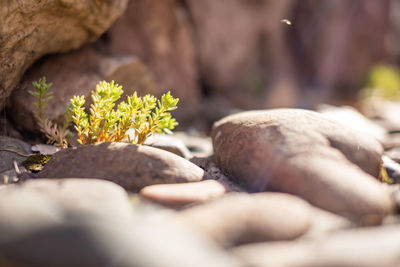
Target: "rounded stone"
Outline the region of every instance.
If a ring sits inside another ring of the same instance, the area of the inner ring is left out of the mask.
[[[355,131],[316,112],[296,109],[276,109],[244,112],[229,116],[215,123],[212,130],[212,136],[216,161],[219,166],[249,191],[255,192],[268,190],[285,192],[298,195],[315,205],[322,208],[351,218],[365,224],[375,224],[380,222],[385,214],[391,211],[393,204],[388,194],[381,187],[378,181],[373,176],[377,177],[380,169],[380,162],[383,149],[379,142],[371,136]]]
[[[147,146],[124,143],[99,143],[99,144],[83,146],[61,150],[53,155],[52,159],[46,164],[43,170],[39,172],[39,177],[44,178],[66,178],[70,177],[85,178],[94,178],[110,180],[120,185],[130,192],[137,192],[145,186],[156,184],[175,183],[193,182],[211,178],[205,171],[189,161],[172,153],[159,149]]]
[[[311,220],[310,216],[311,212],[311,208],[308,203],[301,199],[288,194],[276,193],[261,193],[255,194],[237,193],[233,193],[212,201],[184,210],[180,212],[181,216],[195,227],[204,232],[224,247],[229,247],[241,244],[266,241],[290,240],[300,236],[308,230]]]
[[[229,190],[225,185],[220,182],[213,180],[203,180],[205,181],[193,182],[189,183],[171,184],[162,184],[146,186],[140,191],[140,195],[145,198],[156,202],[162,204],[170,206],[182,206],[193,203],[205,202],[205,201],[222,196]]]

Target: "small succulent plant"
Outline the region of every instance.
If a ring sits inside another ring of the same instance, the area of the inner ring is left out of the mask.
[[[79,137],[78,142],[84,145],[93,143],[104,142],[120,142],[126,140],[131,143],[136,144],[143,144],[146,139],[155,132],[164,133],[170,133],[178,124],[175,119],[171,116],[170,111],[175,110],[179,99],[173,97],[169,92],[163,95],[160,100],[153,96],[148,94],[143,97],[137,97],[136,91],[132,96],[128,96],[126,101],[120,103],[115,108],[115,102],[120,98],[123,93],[122,86],[112,82],[101,81],[97,85],[91,96],[93,102],[90,106],[90,114],[87,114],[84,107],[85,101],[84,96],[75,96],[71,99],[72,115],[72,119]],[[127,133],[129,129],[134,129],[134,135],[131,139]]]
[[[40,129],[48,139],[48,142],[64,148],[68,147],[68,140],[72,134],[67,128],[73,123],[79,137],[78,142],[83,145],[102,142],[116,142],[127,141],[134,144],[143,144],[146,139],[155,132],[162,133],[170,133],[178,124],[175,119],[171,116],[170,111],[175,110],[179,99],[174,97],[168,92],[162,96],[160,100],[149,94],[139,98],[135,92],[132,96],[128,96],[126,101],[119,103],[115,109],[115,102],[120,98],[123,93],[122,86],[113,82],[100,81],[92,92],[91,97],[93,102],[90,106],[90,113],[87,114],[84,107],[85,101],[84,96],[75,96],[70,100],[70,104],[67,109],[63,126],[61,127],[46,118],[45,113],[48,101],[52,98],[52,92],[49,91],[53,83],[46,83],[46,78],[44,77],[38,81],[33,83],[35,90],[28,92],[37,99],[34,104],[37,109],[35,115]],[[130,129],[134,130],[134,135],[131,137],[127,134]]]

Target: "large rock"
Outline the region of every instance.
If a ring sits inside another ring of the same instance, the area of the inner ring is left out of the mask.
[[[350,100],[357,100],[359,96],[358,92],[361,87],[365,85],[365,79],[371,67],[378,62],[383,60],[390,48],[384,43],[391,28],[390,21],[393,8],[392,1],[388,0],[377,1],[373,0],[367,0],[356,2],[343,0],[327,1],[320,1],[306,0],[304,1],[294,1],[291,18],[294,26],[288,31],[288,45],[295,54],[294,59],[298,76],[308,88],[304,88],[302,98],[302,104],[309,104],[313,105],[330,101],[334,98]],[[360,46],[361,43],[366,45]]]
[[[90,0],[80,1],[75,0],[69,1],[64,0],[60,1],[48,0],[40,1],[24,0],[22,1],[2,1],[0,4],[0,37],[0,106],[3,106],[5,100],[10,94],[17,84],[25,71],[35,60],[48,53],[65,52],[69,50],[76,49],[83,44],[93,40],[100,36],[123,12],[126,8],[127,0],[119,0],[115,1],[111,0],[101,1]]]
[[[283,86],[276,91],[281,97],[273,97],[270,102],[293,104],[294,100],[293,92],[289,92],[294,84],[292,60],[289,55],[288,45],[284,37],[285,29],[287,25],[283,25],[280,20],[289,16],[294,1],[290,0],[274,1],[257,1],[225,0],[216,1],[210,0],[197,1],[188,0],[188,7],[192,15],[197,37],[200,68],[204,82],[208,86],[215,92],[222,93],[237,105],[244,106],[250,95],[253,106],[257,99],[265,105],[263,96],[266,85],[266,80],[276,88],[280,84],[288,85],[290,90],[286,90],[287,86]]]
[[[382,148],[379,142],[371,136],[355,131],[312,111],[291,109],[278,109],[267,111],[251,111],[229,116],[215,123],[212,132],[216,162],[224,170],[250,191],[276,190],[299,195],[313,204],[324,209],[347,216],[365,223],[377,223],[392,209],[392,203],[389,196],[381,187],[379,183],[373,176],[377,177],[379,173]]]
[[[214,1],[210,0],[187,0],[188,6],[194,22],[198,44],[200,68],[204,82],[215,92],[225,92],[224,96],[239,105],[254,109],[255,100],[263,100],[273,107],[293,105],[295,106],[313,105],[337,94],[355,99],[358,90],[362,85],[369,69],[375,62],[381,60],[387,49],[384,44],[385,34],[388,30],[390,17],[389,13],[391,0],[380,1],[368,0],[355,3],[346,0],[330,1],[317,1],[309,0],[299,1],[285,0],[277,1],[259,0],[255,1],[227,0]],[[292,25],[287,25],[279,22],[286,17],[292,21]],[[268,90],[266,99],[260,97]],[[252,95],[252,101],[246,101]],[[359,43],[365,44],[361,49]]]
[[[123,53],[132,54],[139,57],[149,68],[152,72],[157,82],[159,90],[158,95],[166,88],[171,91],[173,95],[181,99],[180,105],[186,111],[177,110],[177,114],[184,117],[192,113],[196,105],[199,101],[200,91],[196,61],[195,43],[190,22],[189,16],[177,1],[173,0],[158,1],[146,0],[136,0],[134,1],[129,1],[127,9],[123,16],[120,17],[107,33],[112,51],[119,53]]]
[[[300,236],[307,231],[310,225],[311,219],[310,215],[312,209],[308,203],[301,199],[287,194],[275,193],[243,194],[239,194],[235,193],[213,201],[184,210],[180,213],[183,218],[200,230],[204,232],[224,247],[229,247],[245,243],[249,243],[267,241],[290,240]]]
[[[167,183],[178,183],[198,181],[211,178],[206,172],[194,164],[172,153],[159,149],[142,145],[134,145],[126,143],[98,143],[100,144],[83,146],[76,148],[71,148],[62,150],[54,154],[52,158],[45,166],[43,170],[38,175],[43,178],[64,178],[73,177],[105,179],[110,180],[122,186],[127,190],[137,192],[144,187],[148,185]]]
[[[123,86],[124,94],[120,99],[125,100],[127,95],[131,95],[136,91],[140,97],[148,93],[154,93],[155,84],[154,80],[146,66],[137,58],[133,56],[110,54],[100,48],[100,42],[95,45],[83,48],[76,51],[58,55],[49,56],[34,64],[32,68],[27,71],[22,80],[19,87],[12,94],[8,111],[9,116],[15,123],[18,129],[31,132],[38,131],[37,120],[33,117],[37,109],[33,104],[36,100],[28,91],[33,89],[32,82],[38,80],[45,75],[47,82],[54,83],[50,90],[53,92],[53,97],[48,103],[46,113],[46,117],[62,125],[67,106],[74,95],[84,95],[87,101],[86,106],[92,103],[90,96],[96,85],[99,81],[104,80],[108,81],[115,80],[115,82]]]

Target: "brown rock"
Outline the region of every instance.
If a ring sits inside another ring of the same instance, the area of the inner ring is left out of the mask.
[[[28,93],[28,90],[33,90],[32,82],[38,80],[45,75],[47,82],[54,83],[50,90],[53,92],[53,97],[48,103],[46,113],[46,117],[62,125],[67,107],[74,95],[84,95],[87,101],[86,105],[87,107],[92,103],[90,98],[91,92],[99,81],[104,80],[110,81],[113,80],[117,83],[123,86],[124,94],[120,99],[125,100],[127,95],[132,95],[136,90],[139,96],[143,96],[146,93],[154,93],[155,83],[146,66],[136,58],[132,56],[116,55],[110,54],[102,51],[95,46],[91,46],[72,52],[59,55],[49,56],[38,62],[25,74],[21,83],[17,90],[14,91],[11,98],[8,113],[13,121],[17,122],[17,127],[21,130],[33,132],[39,130],[34,115],[36,108],[33,104],[36,99]]]
[[[164,205],[173,206],[183,206],[189,204],[203,202],[207,201],[211,199],[219,197],[230,191],[225,185],[218,181],[212,180],[206,180],[204,181],[187,183],[175,184],[162,184],[146,186],[140,191],[140,195],[145,198],[156,202]]]
[[[379,182],[370,175],[378,177],[382,152],[381,144],[371,137],[350,129],[319,114],[311,111],[291,109],[276,109],[278,110],[245,112],[227,117],[215,123],[212,132],[216,162],[224,170],[250,191],[276,190],[299,195],[316,206],[367,223],[378,223],[386,213],[392,209],[392,203],[388,194],[381,188]]]
[[[174,96],[181,98],[180,105],[181,108],[177,110],[177,115],[187,116],[199,101],[200,92],[195,56],[194,39],[192,35],[188,16],[178,2],[173,0],[160,1],[144,0],[136,0],[134,1],[129,1],[127,9],[123,16],[121,16],[111,28],[108,33],[110,44],[112,51],[119,53],[131,54],[140,58],[149,68],[158,83],[158,94],[161,94],[163,89],[168,88]]]
[[[182,217],[197,228],[203,231],[220,244],[225,247],[235,246],[239,244],[266,241],[288,240],[293,239],[303,234],[308,230],[310,223],[310,215],[311,207],[303,200],[290,195],[278,193],[240,194],[236,193],[201,205],[186,209],[180,213]]]
[[[106,179],[114,182],[120,185],[129,191],[136,192],[146,186],[155,184],[192,182],[210,178],[206,172],[192,163],[172,153],[159,149],[147,146],[141,146],[124,143],[99,143],[99,144],[83,146],[76,148],[71,148],[63,150],[54,154],[52,158],[39,173],[39,177],[46,178],[64,178],[73,177]]]
[[[207,136],[197,136],[191,135],[186,132],[180,131],[176,131],[178,132],[174,132],[174,137],[178,138],[184,142],[184,143],[189,149],[192,155],[196,157],[208,157],[213,155],[213,149],[212,145],[211,138]]]
[[[268,73],[275,73],[269,81],[274,84],[279,84],[283,82],[291,84],[293,79],[292,60],[288,55],[287,43],[284,38],[284,31],[285,27],[280,20],[289,16],[293,1],[289,0],[275,1],[260,1],[222,0],[218,1],[208,0],[199,1],[189,0],[188,7],[192,15],[198,41],[200,67],[204,83],[210,87],[216,92],[225,92],[225,97],[235,101],[237,105],[244,106],[250,94],[253,98],[251,102],[254,107],[254,101],[259,100],[264,104],[263,93],[266,85],[265,80]],[[290,101],[282,98],[275,100],[284,101]],[[276,92],[282,92],[281,88]]]
[[[328,105],[320,105],[317,111],[327,117],[333,120],[345,125],[350,128],[374,136],[378,141],[382,142],[384,141],[387,133],[385,129],[381,126],[365,117],[354,108],[349,106],[339,106],[339,107]]]
[[[3,106],[5,100],[16,86],[25,70],[36,60],[47,53],[65,52],[69,50],[76,49],[83,44],[93,40],[101,35],[122,13],[126,9],[127,0],[123,0],[113,1],[109,0],[100,2],[92,0],[78,1],[54,1],[50,0],[38,1],[25,0],[23,1],[2,1],[0,4],[0,34],[2,37],[0,40],[0,106]]]
[[[358,91],[365,83],[365,79],[372,65],[384,59],[387,51],[387,45],[385,45],[386,35],[390,28],[390,15],[392,8],[390,0],[377,1],[373,0],[368,0],[357,2],[342,0],[332,1],[320,1],[307,0],[293,2],[291,19],[294,25],[287,32],[290,37],[287,41],[291,51],[295,51],[296,56],[294,58],[298,75],[308,87],[302,95],[304,101],[315,102],[311,105],[327,102],[333,98],[357,100],[359,96]],[[360,46],[361,43],[366,45]]]
[[[156,133],[147,138],[144,144],[165,150],[187,159],[189,159],[193,157],[191,153],[188,148],[182,140],[173,135],[160,134]],[[129,129],[128,131],[128,135],[133,134],[133,139],[135,134],[133,130],[131,133]]]
[[[337,95],[356,99],[357,91],[363,84],[369,68],[385,54],[388,47],[384,45],[385,35],[389,29],[390,11],[395,8],[389,0],[380,1],[368,0],[355,3],[350,1],[342,0],[331,2],[307,0],[303,1],[276,1],[258,0],[254,1],[226,0],[215,1],[211,0],[187,0],[188,6],[193,18],[198,44],[200,67],[204,82],[215,92],[225,92],[224,96],[239,105],[253,109],[255,101],[262,100],[267,88],[267,98],[263,100],[271,107],[315,105]],[[285,17],[292,21],[291,26],[279,22]],[[243,101],[253,95],[250,104]],[[367,44],[360,48],[359,43]]]

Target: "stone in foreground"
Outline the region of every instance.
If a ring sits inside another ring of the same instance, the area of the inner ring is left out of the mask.
[[[154,208],[143,209],[138,206],[133,207],[129,201],[126,192],[119,186],[108,181],[89,179],[36,179],[16,185],[9,185],[0,190],[0,266],[85,267],[111,266],[116,267],[201,267],[205,266],[216,267],[238,267],[239,263],[231,256],[224,252],[203,236],[179,221],[173,214],[162,215]]]
[[[77,148],[69,148],[56,153],[39,174],[40,178],[66,178],[70,177],[106,179],[115,182],[131,192],[137,192],[145,186],[156,184],[175,183],[194,182],[211,178],[206,172],[194,164],[172,153],[159,149],[147,146],[127,144],[128,143],[100,143],[93,145],[81,146]]]
[[[229,188],[222,183],[218,181],[214,180],[203,180],[205,181],[187,183],[173,184],[162,184],[146,186],[140,191],[140,195],[145,198],[156,202],[164,205],[173,206],[182,206],[194,203],[199,203],[204,202],[211,199],[219,197],[223,195],[229,191]]]
[[[205,233],[224,247],[229,247],[241,244],[268,241],[290,240],[299,237],[307,231],[310,225],[311,219],[311,208],[308,203],[301,199],[288,194],[276,193],[261,193],[255,194],[237,193],[233,193],[226,196],[204,204],[190,208],[180,212],[182,217],[197,228]]]

